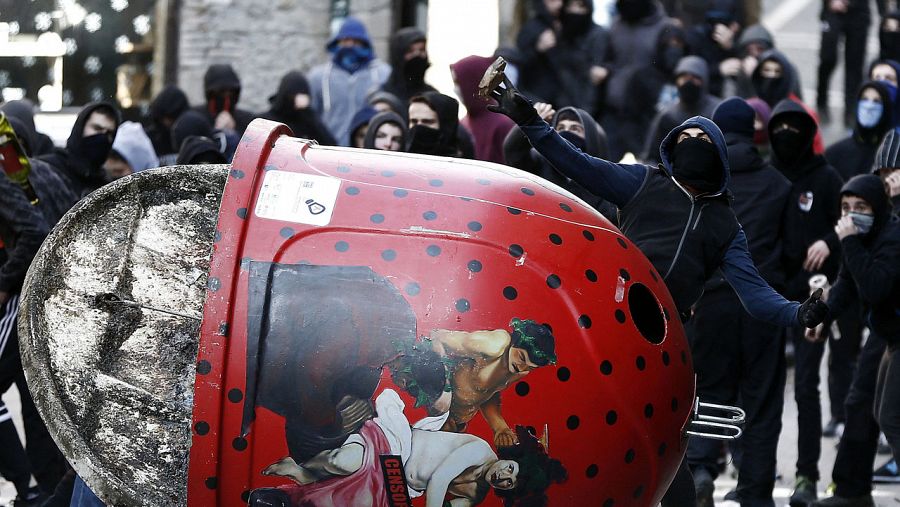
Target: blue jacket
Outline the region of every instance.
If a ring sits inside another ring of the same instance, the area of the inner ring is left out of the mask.
[[[619,164],[584,154],[558,135],[547,123],[539,119],[521,127],[534,147],[559,170],[594,194],[611,202],[621,210],[623,231],[647,256],[663,276],[683,317],[702,294],[704,282],[716,269],[720,269],[739,297],[746,310],[755,318],[782,326],[798,326],[797,314],[799,303],[788,301],[770,287],[760,275],[750,256],[745,235],[731,210],[727,190],[729,175],[727,148],[723,135],[716,125],[706,118],[697,116],[687,120],[668,134],[660,146],[661,163],[657,169],[641,164]],[[722,161],[723,172],[721,188],[716,193],[694,196],[673,178],[670,154],[681,131],[695,126],[706,132],[717,148]]]

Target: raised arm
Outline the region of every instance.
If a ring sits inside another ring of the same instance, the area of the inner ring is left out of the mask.
[[[460,357],[476,359],[495,359],[500,357],[507,349],[511,340],[509,333],[503,330],[466,332],[462,331],[435,330],[431,334],[432,346],[434,351],[443,357]]]

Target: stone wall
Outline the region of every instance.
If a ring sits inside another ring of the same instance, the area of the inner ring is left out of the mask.
[[[219,63],[231,63],[242,80],[242,90],[239,107],[252,111],[262,111],[268,107],[267,98],[275,92],[281,76],[291,70],[305,71],[327,58],[324,46],[330,36],[330,3],[326,0],[181,0],[177,83],[187,94],[193,105],[203,102],[203,76],[208,65]],[[393,26],[393,0],[350,0],[350,12],[366,24],[380,58],[387,60],[387,42]]]

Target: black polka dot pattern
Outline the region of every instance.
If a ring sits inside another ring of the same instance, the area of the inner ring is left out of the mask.
[[[429,180],[429,185],[433,187],[439,187],[443,186],[443,181],[439,179],[433,179]]]
[[[419,294],[421,290],[420,285],[415,282],[411,282],[406,285],[405,290],[407,294],[411,296],[415,296]]]
[[[562,382],[567,382],[571,377],[571,371],[566,367],[560,367],[557,371],[557,378]]]
[[[377,224],[383,223],[385,219],[385,215],[376,213],[370,216],[370,221]]]
[[[212,369],[211,363],[206,360],[202,360],[197,363],[196,371],[198,374],[205,375],[210,373]]]
[[[549,235],[549,239],[552,244],[556,245],[560,245],[563,243],[563,239],[557,234],[554,233]]]
[[[474,232],[478,232],[482,230],[483,227],[481,223],[476,221],[472,221],[467,224],[468,229]]]
[[[359,188],[354,186],[351,186],[346,188],[345,193],[352,196],[358,195],[360,193],[360,189]]]
[[[646,367],[646,361],[644,357],[639,355],[636,359],[635,363],[638,370],[643,371]]]
[[[627,243],[622,239],[622,238],[618,237],[616,238],[618,243],[623,249],[627,249],[628,247]]]
[[[246,439],[242,437],[236,437],[232,442],[232,446],[235,450],[239,451],[243,451],[247,449],[248,443]]]
[[[620,269],[619,274],[622,279],[626,281],[629,281],[631,277],[629,273],[626,269],[622,268],[624,269]]]
[[[241,170],[237,169],[232,169],[230,172],[230,176],[236,179],[242,179],[245,177],[245,173]]]
[[[607,412],[606,417],[606,423],[609,425],[614,425],[617,421],[618,417],[616,411],[612,410],[611,410]]]
[[[547,277],[546,282],[548,286],[552,289],[558,289],[561,285],[561,280],[559,276],[555,274],[552,274]]]
[[[207,286],[209,290],[214,292],[219,290],[221,286],[221,283],[219,279],[215,277],[210,277],[207,282]]]
[[[208,423],[204,421],[201,421],[195,424],[194,429],[197,435],[204,436],[208,434],[210,430],[210,427]]]
[[[470,304],[468,300],[466,299],[460,299],[456,301],[455,306],[458,312],[467,312],[470,308]]]
[[[599,467],[595,464],[590,464],[586,469],[585,474],[587,478],[592,479],[596,477],[598,475],[599,471]]]
[[[614,313],[616,321],[618,321],[620,324],[625,322],[626,321],[626,317],[625,312],[620,309],[616,309]]]
[[[670,363],[670,356],[668,352],[667,351],[663,351],[661,356],[663,364],[668,367]]]
[[[670,404],[672,412],[677,412],[679,404],[677,398],[673,397]]]
[[[481,262],[477,260],[472,260],[468,262],[467,267],[468,270],[473,273],[477,273],[481,271],[483,268],[483,266]]]
[[[518,296],[518,291],[514,287],[510,286],[505,286],[502,292],[504,297],[508,300],[515,300]]]
[[[632,496],[636,499],[640,498],[643,494],[644,490],[644,486],[642,485],[637,486],[634,491]]]
[[[607,360],[604,360],[601,364],[599,369],[603,375],[608,375],[612,374],[613,370],[613,367],[611,362]]]
[[[408,195],[408,191],[407,191],[403,189],[396,189],[392,192],[395,197],[402,198],[406,197]]]
[[[580,424],[580,420],[578,416],[576,415],[572,415],[567,418],[566,425],[566,427],[570,430],[574,430],[578,428]]]
[[[598,278],[598,276],[595,271],[589,269],[585,271],[585,276],[588,280],[589,281],[593,283],[597,282]]]
[[[390,261],[394,261],[396,259],[397,255],[396,251],[392,249],[390,249],[382,251],[381,256],[384,260],[390,262]]]
[[[208,489],[214,490],[217,488],[218,482],[217,478],[215,477],[209,477],[205,480],[205,484]]]
[[[568,204],[564,203],[559,203],[559,207],[564,211],[567,212],[571,212],[574,210]]]
[[[295,233],[294,229],[290,227],[283,227],[279,232],[280,236],[287,239],[287,238],[291,238]]]
[[[582,233],[585,239],[589,241],[593,241],[595,240],[595,236],[594,235],[591,231],[587,230],[583,230]]]
[[[629,449],[626,453],[624,459],[625,463],[629,464],[633,462],[636,456],[635,452],[633,449]]]
[[[431,257],[435,257],[439,256],[441,252],[441,248],[439,246],[435,245],[429,245],[426,249],[426,251],[427,255]]]
[[[236,213],[238,217],[242,219],[246,219],[248,211],[247,208],[239,208]]]
[[[687,354],[685,350],[683,350],[680,352],[681,362],[686,365],[688,361]]]
[[[644,414],[646,418],[652,418],[652,417],[654,413],[654,408],[652,404],[651,403],[647,403],[644,408]]]
[[[526,382],[522,381],[515,384],[515,390],[516,394],[523,397],[527,395],[530,391],[530,385]]]
[[[512,207],[507,207],[507,211],[511,214],[514,215],[518,215],[522,213],[522,210]]]
[[[612,498],[608,498],[604,501],[603,506],[604,507],[614,507],[615,503],[613,499]]]
[[[591,327],[592,323],[591,318],[587,315],[582,314],[584,315],[579,316],[578,321],[577,320],[579,327],[586,329],[588,329]]]
[[[531,189],[527,187],[522,187],[521,190],[522,193],[526,195],[531,196],[535,195],[535,192]]]
[[[235,388],[228,391],[227,397],[229,401],[233,403],[237,403],[241,402],[243,398],[243,392],[239,389]]]
[[[664,455],[667,449],[667,446],[665,442],[662,442],[658,447],[657,451],[657,455],[661,457],[662,456]]]
[[[437,213],[434,211],[427,211],[422,214],[424,220],[430,221],[435,220],[437,217]]]
[[[520,257],[524,254],[524,250],[522,246],[517,244],[511,244],[508,250],[510,255],[516,258]]]

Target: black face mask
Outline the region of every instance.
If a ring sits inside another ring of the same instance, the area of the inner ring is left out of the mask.
[[[627,23],[632,24],[654,13],[655,7],[651,0],[618,0],[616,3],[616,9],[623,20]]]
[[[791,166],[800,160],[808,151],[812,141],[801,133],[788,130],[783,130],[770,135],[770,142],[772,149],[778,160],[784,162],[786,167]],[[781,168],[783,173],[785,168]]]
[[[572,132],[568,131],[558,132],[560,136],[568,141],[584,153],[586,148],[586,143],[584,138]]]
[[[112,142],[109,135],[105,134],[96,134],[82,138],[78,151],[89,163],[92,168],[98,168],[102,167],[106,160],[112,147]]]
[[[696,104],[700,100],[702,92],[702,87],[690,80],[688,80],[678,87],[679,99],[684,103],[690,105]]]
[[[780,97],[778,92],[779,90],[782,78],[761,78],[757,92],[758,96],[771,106],[786,97]]]
[[[880,55],[881,59],[889,59],[896,60],[900,59],[900,32],[885,32],[883,31],[879,33],[880,46],[881,50]]]
[[[441,147],[441,134],[440,130],[420,125],[416,125],[409,130],[410,141],[406,152],[412,153],[427,154],[438,154]]]
[[[671,155],[673,176],[680,183],[688,185],[704,193],[710,193],[720,190],[723,176],[723,170],[721,158],[715,145],[711,143],[698,138],[688,138],[676,144]]]
[[[562,35],[566,38],[574,38],[583,35],[590,29],[593,22],[592,17],[588,14],[578,14],[563,12],[561,17],[562,29]]]
[[[429,68],[430,63],[426,57],[420,56],[415,57],[406,61],[403,68],[406,79],[413,84],[419,84],[424,83],[424,77],[425,71]]]
[[[684,49],[677,46],[667,46],[661,53],[658,65],[662,71],[668,74],[672,73],[680,60],[684,55]]]

